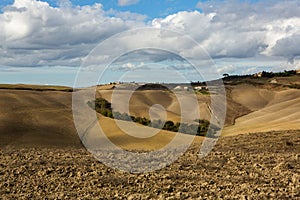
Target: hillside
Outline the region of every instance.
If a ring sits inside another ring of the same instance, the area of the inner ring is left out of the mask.
[[[32,90],[32,87],[30,90],[8,89],[0,89],[0,146],[12,145],[45,146],[81,146],[81,143],[77,136],[76,130],[74,125],[71,106],[72,98],[72,93],[60,91],[48,91],[44,90],[40,91]]]
[[[74,125],[72,111],[72,88],[53,86],[11,85],[1,85],[0,94],[0,146],[11,145],[56,146],[81,146],[81,142],[78,138],[76,130]],[[300,129],[300,90],[288,87],[297,83],[300,76],[297,76],[277,78],[279,83],[273,84],[269,83],[272,79],[264,80],[265,84],[248,83],[249,81],[236,83],[232,82],[225,82],[227,94],[227,107],[225,128],[222,135],[225,136],[255,132],[263,132],[277,130],[295,130]],[[180,121],[181,109],[175,95],[168,91],[164,90],[154,90],[149,89],[143,90],[135,91],[129,101],[130,106],[129,111],[131,115],[150,118],[160,118],[164,116],[166,110],[166,119],[176,122]],[[113,120],[104,118],[99,121],[107,129],[111,139],[118,143],[122,148],[135,149],[155,149],[165,145],[175,134],[171,132],[164,132],[153,137],[148,141],[143,142],[129,138],[122,140],[120,138],[125,136],[115,124]],[[210,103],[210,95],[201,94],[197,94],[197,99],[186,97],[183,102],[189,102],[198,101],[200,115],[202,119],[210,119],[211,115],[209,107]],[[114,108],[121,112],[126,112],[126,104],[122,101],[122,97],[130,94],[129,90],[122,90],[117,92],[115,97]],[[110,101],[113,90],[112,86],[99,86],[97,90],[97,96],[102,97]],[[197,112],[191,103],[187,103],[186,112]],[[153,115],[149,116],[149,110],[154,104],[159,104],[164,107],[155,107]],[[149,128],[143,127],[144,131],[137,131],[141,134],[149,130],[149,134],[156,132]],[[122,122],[129,130],[131,125],[126,122]],[[129,140],[136,141],[129,145]],[[136,147],[131,145],[137,143]],[[260,80],[260,79],[254,79],[251,81]]]
[[[236,119],[234,126],[229,126],[224,129],[224,135],[231,135],[254,132],[263,132],[277,130],[292,130],[300,129],[300,90],[288,87],[298,83],[300,76],[299,76],[277,78],[278,82],[275,84],[270,84],[270,80],[264,85],[247,84],[243,83],[232,86],[227,86],[233,100],[235,102],[250,110],[249,113]]]
[[[199,151],[203,138],[198,136],[187,151],[173,163],[157,171],[140,174],[127,173],[107,166],[95,159],[82,145],[77,134],[73,120],[72,109],[72,94],[68,89],[54,88],[43,90],[42,86],[25,86],[21,87],[10,86],[0,90],[0,174],[3,180],[0,184],[0,196],[5,199],[17,199],[21,198],[36,199],[46,198],[53,199],[90,199],[102,197],[109,199],[117,199],[124,196],[134,199],[155,199],[173,197],[177,199],[193,199],[197,198],[216,199],[246,199],[250,198],[265,199],[299,199],[299,130],[300,90],[287,87],[246,83],[238,84],[226,84],[227,96],[227,113],[226,126],[221,137],[211,152],[204,159],[199,159]],[[129,151],[140,152],[158,150],[167,145],[175,137],[175,133],[143,126],[104,117],[99,114],[99,123],[111,142],[121,148]],[[135,92],[131,99],[130,113],[136,115],[146,116],[150,107],[154,104],[162,104],[167,112],[167,119],[179,120],[180,108],[173,94],[167,91],[142,90]],[[100,143],[104,137],[99,135],[95,122],[92,133],[85,140],[91,148],[106,150],[107,143]],[[210,118],[210,111],[208,106],[210,102],[208,95],[198,94],[196,99],[199,103],[201,116]],[[112,88],[107,85],[98,87],[97,96],[111,100]],[[119,154],[110,153],[107,157],[113,157],[114,163],[125,163],[119,161],[125,161],[129,164],[133,161]],[[191,139],[191,135],[184,135],[177,141],[178,145]],[[117,101],[118,109],[123,109],[126,104],[121,101]],[[129,91],[123,90],[117,100]],[[128,132],[120,130],[116,123]],[[280,130],[271,132],[263,133],[269,130]],[[137,135],[129,135],[125,133],[133,133]],[[157,158],[152,156],[150,160]]]

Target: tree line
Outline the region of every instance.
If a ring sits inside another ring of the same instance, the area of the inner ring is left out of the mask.
[[[151,120],[145,117],[138,117],[132,116],[126,113],[122,113],[113,111],[112,107],[110,102],[109,102],[105,99],[101,98],[97,98],[93,101],[89,101],[88,104],[91,108],[95,109],[96,112],[106,117],[126,121],[132,121],[136,123],[138,123],[142,125],[151,127],[170,131],[175,132],[179,132],[187,134],[202,136],[206,136],[210,127],[213,132],[213,133],[220,129],[216,126],[211,124],[208,120],[200,119],[195,120],[195,124],[191,124],[176,122],[174,123],[173,121],[169,120],[165,122],[164,123],[161,119],[151,121]],[[213,137],[213,134],[210,134],[210,137]]]

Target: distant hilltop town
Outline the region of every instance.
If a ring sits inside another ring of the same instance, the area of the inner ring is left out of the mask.
[[[119,89],[127,89],[150,90],[165,90],[184,91],[188,91],[192,90],[197,91],[203,94],[206,94],[216,92],[220,89],[218,84],[214,84],[215,80],[210,81],[202,82],[199,81],[187,83],[151,83],[137,82],[133,81],[129,82],[116,81],[111,83],[107,85],[107,88],[112,89],[116,88]],[[282,72],[270,72],[264,71],[253,74],[245,75],[234,75],[224,74],[222,79],[224,84],[226,85],[242,83],[246,81],[248,83],[264,83],[279,84],[278,79],[280,77],[284,77],[295,76],[300,75],[300,70],[286,70]],[[297,87],[298,89],[298,84]]]

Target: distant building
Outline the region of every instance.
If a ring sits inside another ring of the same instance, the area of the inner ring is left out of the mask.
[[[186,91],[190,90],[189,89],[186,85],[183,89]]]
[[[196,90],[207,90],[208,89],[207,86],[197,86],[193,88]]]
[[[258,78],[262,77],[262,74],[264,73],[260,72],[255,74],[254,73],[254,77],[258,77]]]
[[[189,87],[187,86],[181,86],[179,85],[175,87],[174,90],[181,91],[189,91]]]
[[[274,79],[269,82],[272,84],[277,84],[278,83],[277,79]]]
[[[173,89],[176,90],[182,90],[182,87],[181,86],[177,86]]]

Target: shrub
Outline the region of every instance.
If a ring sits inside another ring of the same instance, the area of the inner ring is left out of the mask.
[[[174,122],[170,121],[166,121],[168,122],[165,122],[163,129],[166,130],[172,130],[172,129],[174,126]]]
[[[89,101],[87,104],[93,109],[94,109],[103,116],[125,121],[132,121],[143,125],[170,131],[175,132],[180,132],[182,133],[203,136],[207,135],[208,129],[210,126],[212,131],[208,134],[212,137],[214,136],[214,132],[219,128],[215,125],[211,125],[209,121],[205,120],[195,120],[196,124],[178,123],[180,122],[174,123],[173,121],[169,120],[164,123],[160,119],[158,120],[154,120],[152,121],[144,117],[140,117],[130,116],[130,115],[126,113],[114,112],[112,110],[111,103],[106,100],[102,98],[98,98],[94,101]]]

